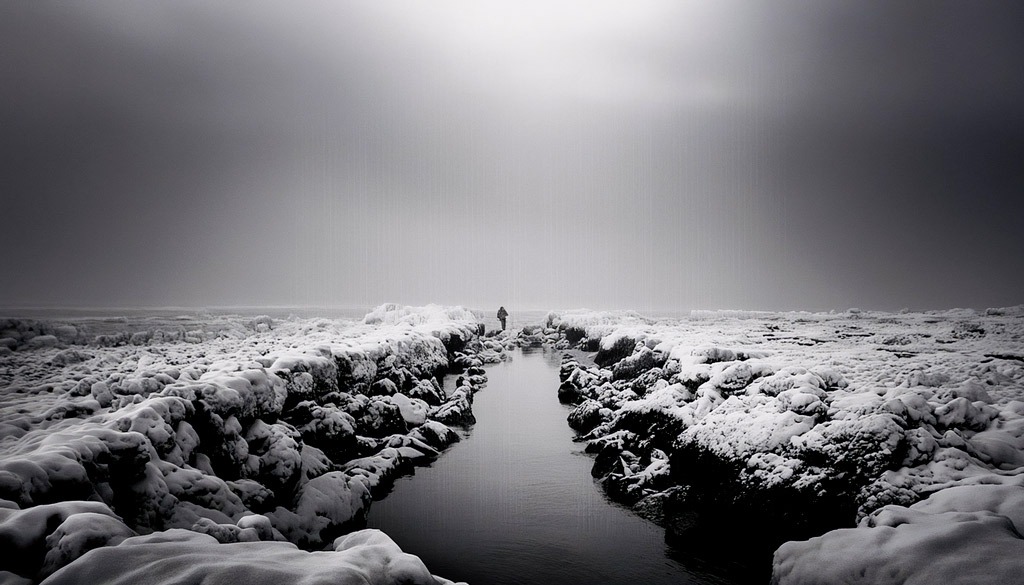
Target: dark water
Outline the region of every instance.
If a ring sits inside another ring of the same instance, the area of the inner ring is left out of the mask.
[[[434,574],[473,585],[510,584],[674,584],[727,582],[686,564],[686,555],[665,545],[665,530],[608,501],[589,473],[592,462],[565,422],[568,409],[556,400],[558,352],[536,350],[516,353],[513,361],[488,368],[489,385],[475,396],[474,411],[478,421],[468,437],[445,453],[435,464],[397,482],[391,494],[371,507],[368,526],[385,530],[405,551],[419,555]]]

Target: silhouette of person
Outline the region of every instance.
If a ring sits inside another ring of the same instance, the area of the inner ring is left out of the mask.
[[[502,305],[497,312],[497,317],[501,323],[503,332],[506,328],[506,320],[508,316],[508,313]]]

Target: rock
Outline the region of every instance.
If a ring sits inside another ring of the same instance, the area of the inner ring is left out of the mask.
[[[398,389],[396,383],[389,379],[385,378],[385,379],[378,380],[371,384],[368,394],[374,396],[391,396],[397,393]]]
[[[409,436],[423,442],[437,450],[442,450],[454,443],[460,440],[458,433],[448,427],[441,422],[430,420],[410,432]]]
[[[411,398],[422,400],[432,406],[436,406],[440,404],[444,401],[444,396],[440,385],[434,377],[429,379],[419,380],[408,390],[407,395]]]
[[[475,416],[473,415],[470,396],[472,395],[467,391],[467,387],[461,387],[452,392],[452,393],[443,404],[436,408],[430,413],[429,418],[447,425],[469,425],[476,422]]]
[[[618,361],[613,368],[613,379],[618,380],[631,379],[655,367],[662,365],[665,361],[664,356],[657,354],[646,346],[639,346],[632,354]]]
[[[56,347],[60,344],[60,340],[56,336],[50,335],[38,335],[28,340],[27,345],[30,349],[36,349],[52,347]]]
[[[286,420],[296,428],[304,442],[319,447],[331,458],[337,460],[346,460],[356,449],[356,431],[357,421],[352,415],[331,405],[321,406],[311,401],[303,401],[286,413]]]
[[[609,419],[611,415],[611,411],[603,407],[601,403],[595,400],[587,399],[575,408],[567,417],[570,427],[582,434],[588,432],[599,424]]]
[[[622,336],[615,339],[613,343],[606,345],[606,342],[602,342],[600,348],[594,358],[594,362],[600,367],[608,367],[631,355],[636,347],[637,342],[634,338],[627,336]]]

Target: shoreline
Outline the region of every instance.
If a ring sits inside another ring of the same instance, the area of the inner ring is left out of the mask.
[[[36,582],[63,569],[65,576],[118,548],[122,542],[157,544],[153,536],[163,534],[182,551],[202,546],[200,536],[221,544],[287,541],[307,551],[329,549],[359,525],[373,499],[385,495],[394,479],[434,460],[473,422],[472,397],[486,382],[485,364],[506,359],[507,349],[531,345],[563,350],[558,398],[574,407],[567,420],[594,459],[592,472],[612,499],[666,528],[666,538],[686,548],[727,539],[745,543],[774,583],[855,582],[860,572],[884,583],[873,565],[929,576],[951,559],[927,554],[935,538],[953,539],[963,551],[950,557],[966,567],[990,550],[1013,550],[1022,519],[1007,511],[1024,498],[1024,311],[1019,309],[914,313],[700,313],[685,319],[652,319],[634,312],[550,311],[541,324],[514,323],[506,334],[487,329],[476,310],[382,305],[361,320],[229,315],[108,317],[69,322],[0,319],[0,496],[3,518],[26,534],[0,532],[21,553],[0,569]],[[334,549],[355,558],[380,545],[391,559],[407,558],[385,535],[366,534]],[[99,539],[82,542],[86,517],[105,526]],[[892,551],[873,542],[881,529],[899,536]],[[1018,560],[975,570],[1020,571]],[[438,382],[445,375],[457,376],[447,393]],[[941,520],[952,527],[949,535],[932,527]],[[870,552],[837,556],[835,551],[852,549]]]
[[[1016,357],[1024,355],[1023,312],[1010,310],[975,312],[821,315],[711,316],[702,323],[668,323],[629,313],[579,312],[552,315],[545,331],[556,347],[592,351],[595,364],[582,364],[569,354],[562,360],[560,398],[576,407],[567,420],[596,457],[593,472],[612,498],[665,525],[670,538],[692,542],[713,537],[717,525],[763,533],[775,549],[772,583],[885,583],[886,566],[877,567],[876,557],[885,558],[893,574],[937,575],[933,555],[935,539],[954,539],[966,551],[952,555],[968,575],[984,574],[984,546],[971,539],[969,523],[1024,498],[1024,372]],[[945,514],[958,513],[964,535],[955,537],[927,528]],[[883,526],[902,532],[898,555],[888,554],[876,540]],[[996,528],[985,537],[999,547],[1014,547],[1019,539]],[[1017,560],[991,569],[1004,577],[1024,569]],[[843,551],[856,546],[879,554],[845,555]]]
[[[457,427],[472,423],[472,395],[486,383],[483,360],[501,360],[504,349],[500,341],[478,337],[475,316],[460,308],[383,306],[367,314],[362,322],[315,319],[274,320],[270,317],[137,321],[92,324],[3,320],[1,381],[5,389],[0,406],[0,497],[7,526],[30,525],[28,535],[0,531],[0,538],[22,554],[8,556],[0,570],[37,582],[57,572],[65,578],[94,566],[96,559],[119,553],[106,550],[89,556],[91,549],[118,549],[120,544],[175,542],[188,551],[200,534],[222,544],[285,541],[308,551],[321,550],[359,525],[375,494],[382,494],[396,477],[432,460],[458,438]],[[374,558],[365,547],[383,546],[392,560],[406,557],[385,536],[370,536],[365,544],[334,545],[351,562]],[[83,541],[85,517],[102,516],[100,533]],[[453,391],[445,396],[439,383],[443,376],[461,373]],[[109,327],[130,325],[127,332],[113,333]],[[50,520],[38,525],[40,513]]]

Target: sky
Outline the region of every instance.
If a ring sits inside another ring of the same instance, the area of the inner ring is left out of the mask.
[[[979,308],[1024,304],[1024,4],[1012,2],[574,0],[499,2],[461,0],[362,2],[70,2],[18,0],[0,3],[0,306],[368,306],[389,302],[531,309],[565,308],[817,310]]]

